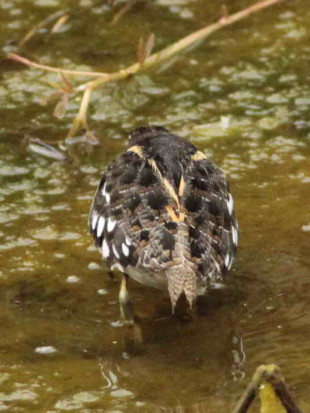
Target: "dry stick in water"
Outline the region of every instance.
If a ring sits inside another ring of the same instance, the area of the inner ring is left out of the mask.
[[[283,0],[265,0],[256,3],[249,7],[229,16],[225,15],[217,22],[195,32],[187,36],[158,52],[146,58],[142,64],[138,62],[126,68],[114,73],[90,72],[84,72],[62,69],[38,64],[15,54],[9,54],[8,57],[26,65],[51,72],[61,72],[69,75],[80,76],[90,76],[98,78],[80,86],[76,90],[84,90],[84,93],[78,114],[74,120],[68,135],[69,137],[74,136],[77,131],[81,128],[87,128],[87,113],[92,90],[107,83],[118,81],[125,79],[139,72],[147,70],[159,64],[205,38],[221,29],[245,18],[259,11],[279,3]]]
[[[234,413],[246,413],[252,404],[253,401],[259,390],[260,385],[267,382],[271,385],[278,398],[281,402],[287,413],[303,413],[298,407],[293,400],[291,395],[284,381],[284,379],[278,366],[272,364],[270,365],[262,365],[257,368],[253,376],[251,381],[248,386],[233,412]]]

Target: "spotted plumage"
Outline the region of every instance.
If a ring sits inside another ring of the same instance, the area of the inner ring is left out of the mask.
[[[139,128],[130,135],[127,149],[110,164],[103,175],[93,202],[90,217],[90,230],[104,258],[112,269],[116,268],[140,282],[154,287],[169,290],[173,308],[183,292],[191,306],[197,295],[206,291],[222,278],[231,267],[236,251],[238,240],[238,226],[235,218],[233,199],[229,191],[229,186],[223,172],[210,161],[192,144],[161,127],[152,126]]]

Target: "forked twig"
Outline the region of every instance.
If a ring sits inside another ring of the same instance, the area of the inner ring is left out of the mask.
[[[96,79],[85,84],[80,85],[75,89],[78,91],[84,91],[79,111],[67,136],[72,136],[77,132],[79,128],[83,128],[87,127],[87,113],[92,90],[109,83],[119,81],[130,77],[139,72],[145,71],[163,62],[173,56],[183,51],[194,44],[204,39],[223,28],[243,19],[259,11],[279,3],[283,0],[264,0],[256,3],[249,7],[229,16],[229,15],[222,16],[218,21],[187,36],[158,52],[146,57],[143,63],[137,62],[130,66],[114,73],[88,72],[70,70],[57,68],[36,63],[16,54],[9,54],[8,57],[26,65],[40,69],[45,71],[63,73],[68,75],[97,77]]]
[[[258,394],[260,386],[264,383],[269,383],[272,387],[274,391],[287,413],[302,413],[302,412],[295,403],[290,393],[288,388],[285,383],[284,379],[278,366],[273,364],[269,365],[262,365],[257,368],[253,376],[251,381],[248,386],[233,412],[234,413],[246,413],[250,407],[256,395]]]

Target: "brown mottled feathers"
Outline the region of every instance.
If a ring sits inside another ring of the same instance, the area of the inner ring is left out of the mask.
[[[131,134],[127,150],[116,158],[108,167],[103,175],[93,202],[90,218],[90,227],[97,246],[110,266],[127,273],[141,282],[160,287],[166,283],[174,306],[180,294],[184,292],[189,302],[193,302],[201,287],[206,289],[230,268],[236,251],[238,232],[237,222],[234,215],[233,202],[225,176],[220,170],[190,143],[160,127],[143,127],[136,130]]]

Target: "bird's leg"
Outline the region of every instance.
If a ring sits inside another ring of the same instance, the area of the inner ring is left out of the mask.
[[[134,314],[132,304],[129,297],[128,288],[128,276],[127,274],[123,274],[119,293],[119,297],[120,311],[121,317],[124,323],[131,324],[133,324],[134,320]]]
[[[141,349],[141,345],[143,342],[143,336],[141,327],[138,322],[136,318],[134,313],[132,304],[129,297],[128,288],[128,278],[129,278],[127,274],[123,274],[120,289],[119,295],[120,311],[121,317],[123,321],[125,329],[124,330],[124,336],[125,346],[127,351],[133,353],[139,352]]]

